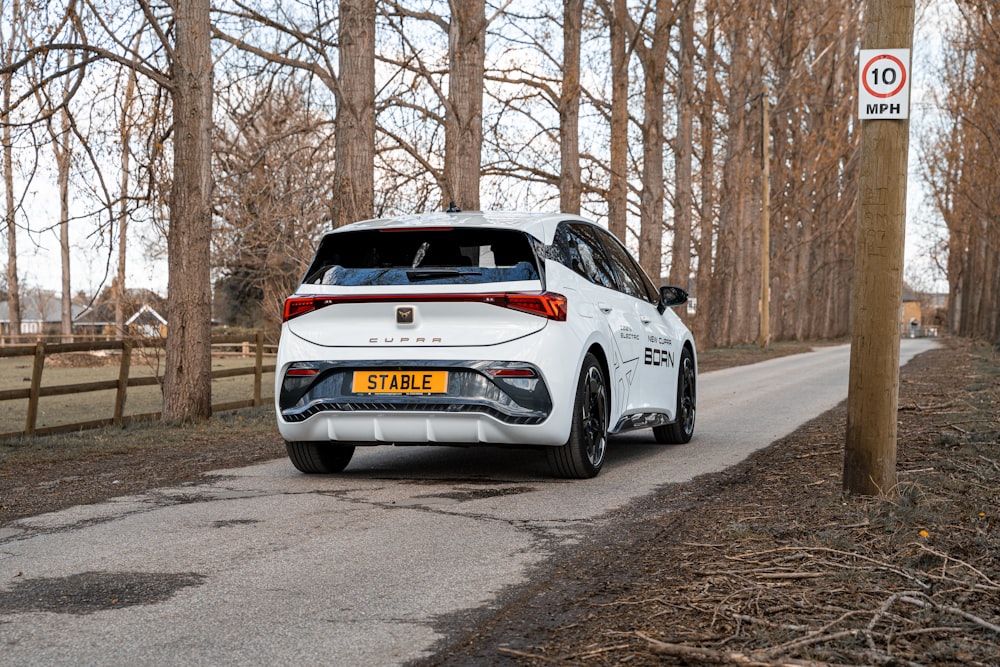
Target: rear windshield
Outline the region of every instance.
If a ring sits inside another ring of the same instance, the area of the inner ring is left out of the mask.
[[[366,230],[328,234],[322,241],[304,282],[310,284],[355,286],[374,285],[446,284],[466,284],[539,280],[539,273],[533,245],[525,234],[516,230],[493,229],[446,229],[412,230]]]

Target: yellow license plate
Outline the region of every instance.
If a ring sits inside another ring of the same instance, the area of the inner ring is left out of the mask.
[[[447,389],[448,371],[354,371],[353,376],[352,391],[356,393],[383,394],[414,394],[445,393]]]

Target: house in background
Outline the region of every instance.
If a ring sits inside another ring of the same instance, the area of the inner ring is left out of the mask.
[[[145,337],[158,337],[166,335],[166,300],[154,292],[144,289],[126,290],[123,306],[126,331],[130,336]],[[117,335],[115,324],[115,301],[108,288],[78,317],[74,321],[74,332],[83,335],[113,337]]]
[[[142,338],[149,338],[166,337],[167,333],[167,320],[155,309],[147,303],[142,305],[140,309],[127,319],[125,323],[126,329],[131,336],[136,336]]]
[[[947,294],[934,294],[918,292],[904,282],[899,324],[901,335],[910,337],[925,336],[936,336],[940,334],[946,320],[945,315],[947,308]]]
[[[57,293],[47,290],[29,290],[21,297],[21,325],[19,331],[11,331],[8,301],[0,301],[0,343],[17,343],[30,342],[37,338],[58,338],[61,334],[61,301]],[[166,300],[150,290],[127,290],[123,304],[126,329],[130,335],[140,337],[160,337],[166,335]],[[74,298],[71,311],[73,336],[78,339],[113,337],[117,335],[115,324],[115,302],[107,288],[97,299],[90,300],[80,296]]]
[[[57,296],[52,298],[32,298],[22,299],[21,306],[21,322],[19,331],[11,331],[11,326],[8,301],[0,301],[0,336],[6,338],[12,336],[56,336],[61,334],[61,303]],[[71,312],[74,320],[85,310],[84,306],[74,302],[71,306]]]

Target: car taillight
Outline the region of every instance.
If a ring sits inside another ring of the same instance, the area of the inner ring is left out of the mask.
[[[285,299],[283,314],[283,322],[308,313],[334,302],[325,297],[303,296],[305,297],[293,296]]]
[[[568,299],[563,295],[551,292],[541,293],[515,293],[507,294],[508,303],[505,307],[533,314],[557,321],[566,321]]]
[[[287,298],[284,305],[283,322],[326,306],[339,303],[401,302],[405,303],[426,302],[480,302],[511,309],[543,317],[556,321],[566,321],[569,303],[565,296],[552,292],[507,292],[502,293],[410,294],[338,295],[310,296],[294,296]]]

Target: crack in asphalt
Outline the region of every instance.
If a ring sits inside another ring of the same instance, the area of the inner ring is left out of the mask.
[[[399,504],[395,501],[378,501],[367,498],[350,497],[346,495],[357,490],[345,489],[343,490],[318,490],[313,493],[327,496],[356,505],[362,505],[387,510],[414,510],[430,514],[504,524],[529,534],[533,540],[533,544],[522,551],[527,553],[550,548],[554,545],[564,545],[567,541],[567,535],[556,532],[561,527],[577,528],[584,525],[589,526],[601,522],[600,518],[570,519],[547,519],[543,520],[531,519],[503,518],[485,513],[452,511],[442,507],[436,507],[420,502]],[[412,500],[440,497],[451,500],[440,495],[412,496]],[[498,495],[513,495],[513,492],[496,494],[487,497],[494,497]],[[534,491],[531,487],[515,487]],[[381,489],[367,489],[368,493]],[[481,499],[477,497],[465,500]],[[519,493],[527,492],[522,489]]]
[[[244,478],[227,475],[212,475],[207,482],[192,483],[190,489],[152,490],[141,496],[126,496],[134,505],[114,512],[113,504],[125,504],[121,499],[114,499],[100,504],[112,506],[110,513],[52,526],[29,525],[38,517],[30,517],[12,522],[5,526],[19,532],[0,539],[0,545],[11,544],[45,535],[65,533],[109,523],[162,509],[181,505],[284,496],[309,495],[327,496],[348,503],[387,510],[410,509],[433,514],[506,524],[531,534],[534,539],[545,545],[565,540],[565,536],[553,533],[553,527],[578,526],[586,520],[580,519],[546,519],[541,526],[537,520],[503,518],[480,512],[458,512],[423,501],[438,499],[458,504],[470,501],[521,494],[534,491],[535,487],[512,481],[506,482],[493,479],[461,478],[426,480],[411,480],[384,478],[385,481],[430,486],[470,485],[479,487],[489,485],[489,488],[456,489],[446,492],[411,496],[404,501],[383,501],[349,496],[359,489],[340,489],[336,490],[316,489],[304,491],[253,491],[242,489],[234,483]],[[258,523],[259,519],[245,519],[233,518],[214,522],[209,526],[219,528]],[[385,486],[362,490],[368,494],[382,491]],[[592,523],[594,519],[587,519],[586,523]]]

